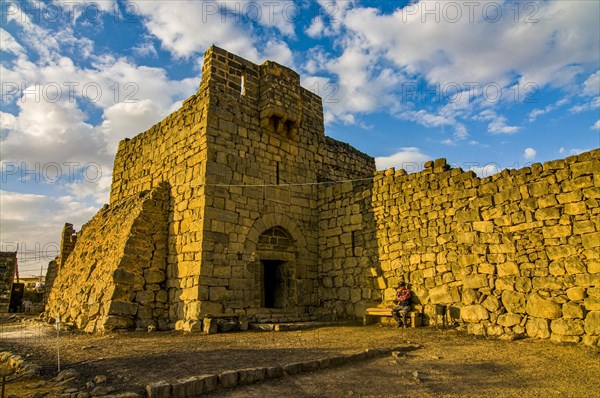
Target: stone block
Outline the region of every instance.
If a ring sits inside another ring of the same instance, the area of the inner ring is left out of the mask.
[[[574,287],[567,289],[566,292],[568,299],[572,301],[580,301],[584,299],[586,295],[586,289],[583,287]]]
[[[511,291],[514,290],[516,277],[498,277],[495,282],[495,286],[496,290],[502,291],[507,290]]]
[[[489,287],[489,283],[488,276],[484,274],[478,274],[476,275],[470,275],[466,276],[463,280],[463,289],[472,289],[485,288]]]
[[[226,371],[219,374],[218,377],[218,386],[222,388],[230,388],[236,386],[238,382],[238,373],[239,372],[230,370],[231,371]]]
[[[586,316],[584,325],[585,333],[589,335],[595,336],[600,335],[600,311],[591,311]]]
[[[496,325],[490,325],[486,327],[486,334],[489,336],[499,336],[503,334],[504,334],[504,330],[502,326]]]
[[[501,299],[502,303],[507,310],[507,311],[511,313],[522,314],[526,312],[526,299],[524,294],[518,292],[506,290],[502,294]]]
[[[585,249],[592,249],[598,247],[600,247],[600,232],[596,232],[594,233],[586,234],[582,235],[582,243]]]
[[[477,222],[473,222],[473,230],[479,232],[489,233],[493,232],[494,228],[494,226],[493,222],[489,221],[475,221]]]
[[[558,208],[553,207],[550,207],[546,208],[540,209],[535,212],[535,219],[541,221],[551,220],[560,218],[560,212]]]
[[[497,311],[500,307],[500,303],[498,299],[494,296],[488,296],[483,302],[482,304],[488,311],[493,312]]]
[[[157,383],[150,384],[146,386],[146,390],[149,398],[172,398],[172,387],[170,383],[164,382],[159,382]]]
[[[519,268],[517,264],[513,262],[504,262],[506,263],[498,264],[497,266],[497,270],[498,276],[502,277],[503,276],[515,275],[519,275]]]
[[[148,284],[155,284],[162,283],[165,279],[166,277],[164,272],[160,270],[152,269],[148,269],[144,271],[144,275],[145,283]]]
[[[582,320],[576,319],[569,319],[562,318],[551,321],[551,328],[552,332],[560,335],[573,336],[579,336],[584,334],[584,325]]]
[[[109,306],[108,313],[110,315],[133,316],[137,315],[138,307],[138,303],[131,303],[115,301],[111,301]]]
[[[485,336],[487,331],[486,330],[486,326],[480,323],[469,323],[467,326],[467,333],[474,335]]]
[[[539,294],[533,293],[528,297],[526,309],[528,314],[534,317],[540,318],[551,319],[559,319],[562,315],[562,310],[560,304],[554,301],[542,298]]]
[[[526,324],[526,331],[528,336],[536,338],[546,339],[550,337],[549,321],[546,319],[531,317],[529,317]]]
[[[206,334],[214,334],[218,332],[218,319],[214,318],[205,318],[203,322],[203,332]]]
[[[532,289],[532,283],[530,278],[524,277],[517,277],[515,281],[515,289],[519,292],[529,293]]]
[[[599,286],[600,284],[600,274],[577,274],[579,275],[575,275],[575,284],[578,286],[582,287]]]
[[[581,340],[581,336],[563,335],[555,333],[552,333],[550,339],[552,342],[561,343],[577,343]]]
[[[575,203],[571,203],[565,204],[564,211],[565,214],[572,215],[576,215],[585,214],[588,210],[586,205],[585,202],[577,202]]]
[[[600,298],[591,297],[587,297],[589,298],[584,299],[584,305],[587,311],[600,311]]]
[[[584,312],[583,308],[579,304],[572,302],[568,302],[562,305],[562,309],[563,317],[569,319],[583,319],[584,317]]]
[[[195,397],[208,392],[212,391],[216,388],[217,380],[218,380],[216,375],[204,375],[200,376],[195,376],[178,380],[172,384],[172,397]]]
[[[517,314],[508,313],[500,315],[499,316],[497,321],[499,325],[506,327],[511,327],[520,324],[522,317]]]
[[[468,306],[460,308],[460,316],[463,321],[471,323],[476,323],[485,320],[489,319],[489,314],[487,310],[481,305],[472,305]]]
[[[543,229],[543,235],[545,239],[550,239],[570,236],[572,233],[572,229],[570,225],[557,225],[553,226],[548,226]]]
[[[448,304],[452,303],[452,298],[448,290],[447,286],[443,285],[429,290],[429,298],[432,304]]]
[[[462,303],[465,305],[469,305],[480,302],[479,301],[479,299],[480,295],[478,291],[474,289],[464,289],[462,295]]]
[[[118,283],[126,285],[140,286],[144,286],[145,280],[141,275],[123,270],[124,269],[118,269],[113,272],[113,279],[114,283]]]
[[[282,367],[283,372],[287,375],[291,375],[300,373],[303,370],[303,366],[301,362],[293,362],[295,363],[290,363],[283,366]]]

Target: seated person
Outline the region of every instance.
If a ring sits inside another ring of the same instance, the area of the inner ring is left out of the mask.
[[[404,282],[400,282],[397,287],[396,294],[394,301],[395,307],[392,308],[392,315],[398,324],[398,327],[402,326],[407,327],[409,318],[409,314],[411,309],[411,299],[412,295],[410,291]]]

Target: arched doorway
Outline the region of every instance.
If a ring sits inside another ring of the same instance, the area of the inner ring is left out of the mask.
[[[260,263],[260,295],[261,307],[283,309],[296,305],[296,291],[295,278],[296,280],[295,264],[297,248],[295,243],[288,232],[282,227],[277,226],[268,229],[262,233],[259,237],[257,245],[257,252]]]

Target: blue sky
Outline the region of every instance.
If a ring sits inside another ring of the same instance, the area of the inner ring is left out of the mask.
[[[323,96],[327,134],[376,157],[378,169],[392,167],[418,170],[426,160],[444,157],[453,165],[486,177],[505,168],[515,168],[577,154],[600,146],[600,2],[596,1],[311,1],[176,1],[68,1],[2,1],[0,34],[2,95],[1,104],[1,250],[14,250],[19,242],[21,274],[38,273],[55,254],[64,222],[72,222],[78,230],[108,200],[112,163],[119,140],[137,135],[172,112],[199,87],[203,52],[213,43],[256,62],[272,59],[299,71],[304,86]]]

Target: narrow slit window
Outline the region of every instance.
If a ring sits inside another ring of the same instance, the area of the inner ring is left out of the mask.
[[[280,162],[277,162],[276,165],[276,184],[279,185],[280,183]]]
[[[241,96],[245,96],[246,94],[246,71],[244,70],[242,70],[241,78],[240,83],[241,91],[240,89],[240,94]]]

